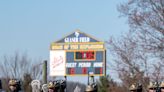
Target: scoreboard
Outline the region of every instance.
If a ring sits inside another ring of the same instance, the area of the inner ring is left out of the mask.
[[[50,47],[50,76],[65,76],[82,75],[86,75],[89,73],[100,76],[104,75],[106,72],[106,50],[104,46],[104,42],[102,42],[86,34],[79,31],[76,31],[72,33],[61,39],[57,41],[52,43]]]

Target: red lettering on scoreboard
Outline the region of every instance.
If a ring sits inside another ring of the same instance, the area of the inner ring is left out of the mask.
[[[100,68],[100,74],[103,74],[103,68]]]
[[[87,74],[87,68],[82,68],[82,74]]]
[[[70,68],[70,74],[75,74],[75,69],[74,68]]]
[[[95,74],[103,74],[103,68],[101,67],[97,68],[95,68]]]

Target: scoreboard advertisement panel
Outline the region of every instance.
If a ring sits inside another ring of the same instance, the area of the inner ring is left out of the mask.
[[[50,61],[54,61],[52,62],[50,62],[50,76],[56,76],[65,75],[65,71],[66,59],[65,51],[63,50],[53,50],[55,51],[50,51],[50,57],[51,55],[50,60]]]
[[[52,43],[50,47],[50,76],[65,76],[82,75],[86,75],[89,73],[100,76],[105,75],[106,71],[106,52],[105,52],[106,50],[104,46],[104,42],[102,42],[86,34],[79,31],[76,31],[63,38],[62,39]]]

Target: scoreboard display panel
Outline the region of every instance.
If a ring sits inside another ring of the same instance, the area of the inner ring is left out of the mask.
[[[78,31],[76,31],[72,33],[61,39],[57,41],[52,43],[50,47],[50,76],[64,76],[87,75],[91,73],[91,74],[101,76],[106,74],[106,49],[104,46],[104,42],[102,42],[90,36],[85,33]]]
[[[103,57],[104,51],[75,51],[73,52],[66,52],[66,62],[67,60],[66,68],[67,66],[66,73],[68,75],[86,75],[90,72],[94,73],[96,76],[96,74],[99,75],[103,75],[104,71],[103,73],[103,66],[104,68],[103,64],[104,66]]]

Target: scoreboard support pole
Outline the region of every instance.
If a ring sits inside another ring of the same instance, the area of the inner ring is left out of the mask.
[[[87,83],[89,86],[89,70],[88,73],[88,83]]]
[[[107,61],[106,56],[106,48],[104,51],[104,56],[103,54],[105,62],[104,74],[106,77],[106,70],[107,72],[106,68],[107,70],[106,59]]]
[[[65,92],[67,92],[67,76],[64,76],[66,83],[66,85]]]

